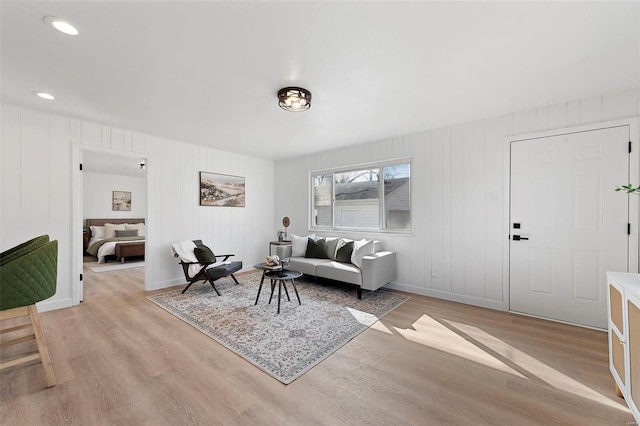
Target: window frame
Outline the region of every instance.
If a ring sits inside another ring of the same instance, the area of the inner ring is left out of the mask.
[[[308,198],[308,222],[310,231],[327,232],[346,232],[355,233],[359,232],[387,234],[413,234],[414,230],[414,219],[413,204],[414,192],[412,179],[413,169],[413,157],[407,157],[375,162],[355,164],[333,168],[310,171],[308,177],[309,189]],[[335,174],[340,173],[346,173],[369,168],[378,168],[378,228],[336,226],[335,208],[336,202]],[[384,167],[406,164],[409,164],[409,203],[410,223],[408,229],[388,229],[384,227],[386,220],[386,214],[384,188]],[[331,226],[319,226],[315,224],[314,212],[315,208],[315,177],[321,175],[331,174]]]

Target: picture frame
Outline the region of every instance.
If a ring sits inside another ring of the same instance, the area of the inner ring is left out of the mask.
[[[127,191],[112,191],[112,211],[131,211],[131,192]]]
[[[244,177],[200,171],[199,176],[199,194],[200,206],[245,207],[245,179]]]

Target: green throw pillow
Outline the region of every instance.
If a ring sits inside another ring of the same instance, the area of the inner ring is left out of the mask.
[[[355,242],[351,241],[346,243],[339,248],[336,253],[336,261],[343,263],[351,263],[351,258]]]
[[[308,237],[307,249],[305,254],[305,258],[313,258],[326,259],[327,258],[326,242],[324,238],[312,239],[314,238]]]
[[[215,256],[211,249],[204,245],[200,245],[202,246],[198,246],[194,249],[194,253],[196,257],[201,264],[217,262]]]

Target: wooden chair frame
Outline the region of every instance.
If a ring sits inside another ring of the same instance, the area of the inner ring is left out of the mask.
[[[4,347],[34,340],[35,338],[38,348],[38,352],[31,353],[11,360],[0,363],[0,370],[25,363],[37,360],[41,362],[44,370],[47,387],[55,386],[56,382],[45,339],[36,305],[32,305],[19,307],[0,311],[0,322],[6,320],[28,316],[31,323],[0,329],[0,334],[6,334],[26,329],[31,327],[33,330],[33,334],[0,342],[0,347]]]
[[[212,286],[217,295],[220,296],[219,290],[215,287],[214,281],[227,275],[224,275],[213,279],[206,273],[207,267],[214,262],[204,264],[192,262],[192,263],[185,262],[179,261],[180,265],[182,266],[185,277],[188,283],[181,293],[181,294],[185,293],[190,286],[195,282],[200,281],[209,282]],[[192,277],[189,277],[188,270],[190,265],[195,264],[203,265],[199,272]],[[227,254],[223,255],[215,255],[216,259],[219,258],[223,258],[222,261],[226,261],[226,260],[231,257],[235,254]],[[236,284],[240,284],[236,278],[232,273],[230,275]]]

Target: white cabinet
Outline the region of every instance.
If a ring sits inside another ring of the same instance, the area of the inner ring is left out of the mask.
[[[638,423],[640,423],[640,286],[640,274],[607,272],[608,290],[608,309],[609,367],[615,381],[618,395],[624,398]]]

